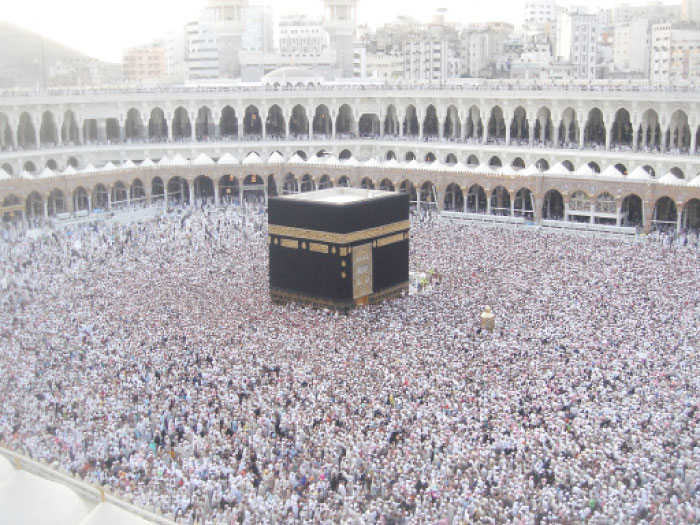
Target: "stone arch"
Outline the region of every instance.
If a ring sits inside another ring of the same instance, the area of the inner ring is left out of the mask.
[[[282,110],[279,105],[273,104],[268,110],[268,112],[265,124],[266,136],[271,139],[280,138],[286,138],[286,122]]]
[[[186,179],[180,176],[174,176],[167,182],[167,195],[168,203],[178,205],[186,205],[190,204],[189,197],[189,185]]]
[[[415,106],[413,104],[409,104],[406,108],[405,116],[403,124],[403,135],[407,137],[415,137],[419,136],[420,129]]]
[[[380,136],[381,129],[380,128],[380,121],[378,116],[373,113],[365,113],[360,118],[358,126],[359,126],[359,134],[361,138],[376,138]]]
[[[435,184],[431,181],[425,181],[420,188],[420,199],[421,203],[427,203],[431,204],[436,202],[436,195],[437,193]]]
[[[53,217],[61,213],[65,213],[67,209],[65,195],[63,191],[55,187],[50,193],[47,199],[47,209],[49,217]]]
[[[61,131],[61,139],[64,144],[80,144],[80,131],[75,114],[71,109],[64,112],[63,124]]]
[[[43,198],[40,193],[36,191],[32,191],[28,196],[26,200],[26,213],[28,219],[37,219],[43,217],[44,211],[44,202]]]
[[[574,164],[569,160],[565,160],[561,163],[568,171],[573,172],[575,169]]]
[[[541,158],[537,160],[535,165],[540,172],[544,172],[550,168],[549,162],[545,159]]]
[[[437,138],[439,134],[439,121],[437,115],[437,111],[434,105],[430,104],[426,109],[425,116],[423,122],[423,138]]]
[[[477,156],[473,154],[472,154],[468,156],[466,164],[469,166],[478,166],[479,164],[479,160]]]
[[[349,159],[352,157],[352,153],[349,149],[345,149],[341,151],[338,158],[340,159],[338,160],[344,160]]]
[[[374,188],[374,184],[371,178],[367,177],[364,177],[361,181],[360,186],[362,189],[366,189],[373,190]]]
[[[533,142],[541,144],[545,144],[552,140],[553,132],[553,127],[551,117],[551,112],[549,108],[544,106],[538,110],[536,120],[535,119]]]
[[[534,217],[534,197],[532,192],[529,188],[523,187],[516,192],[513,204],[514,216],[523,217],[531,221]]]
[[[458,163],[458,160],[455,154],[451,153],[449,153],[445,158],[445,164],[450,165],[454,165]]]
[[[480,141],[483,135],[483,125],[480,112],[480,108],[473,104],[469,109],[467,118],[465,123],[466,127],[466,137],[475,141]]]
[[[584,130],[584,142],[587,147],[603,147],[606,143],[606,130],[605,123],[602,111],[599,108],[595,107],[589,111],[588,116]]]
[[[2,166],[2,168],[7,174],[11,175],[13,174],[13,170],[12,166],[8,163],[4,163]]]
[[[387,108],[385,117],[384,122],[384,135],[395,137],[399,135],[400,125],[395,106],[391,103]]]
[[[315,191],[315,183],[313,179],[310,174],[305,174],[302,178],[300,188],[300,192],[304,193],[305,192]]]
[[[464,197],[461,189],[459,185],[455,183],[450,183],[446,188],[443,203],[443,209],[447,211],[455,211],[459,212],[464,210]]]
[[[220,204],[231,204],[240,198],[240,186],[237,178],[233,174],[228,174],[220,177],[218,181]]]
[[[118,181],[112,186],[111,195],[111,201],[112,207],[117,207],[117,208],[125,206],[127,203],[127,199],[128,191],[125,185],[122,181]]]
[[[305,107],[297,103],[292,109],[292,112],[290,117],[289,126],[290,136],[297,138],[308,138],[309,132],[309,122]]]
[[[33,161],[26,161],[23,166],[23,171],[25,171],[31,173],[35,173],[37,170],[37,168]]]
[[[257,106],[253,105],[250,105],[246,108],[243,123],[243,133],[245,138],[255,137],[260,138],[262,137],[262,121]]]
[[[399,187],[399,193],[405,194],[409,194],[409,202],[417,202],[417,193],[414,184],[409,180],[403,180]]]
[[[348,104],[344,104],[339,108],[336,120],[336,136],[345,136],[353,138],[355,137],[355,120],[352,109]]]
[[[206,104],[198,109],[195,125],[196,140],[200,140],[215,136],[216,132],[215,130],[216,124],[214,121],[212,111]]]
[[[569,219],[578,222],[590,222],[590,218],[592,210],[593,202],[588,194],[581,190],[577,190],[569,197],[568,210]]]
[[[74,208],[75,212],[82,211],[89,211],[89,202],[88,193],[83,186],[79,186],[74,190],[72,195]]]
[[[645,150],[654,150],[660,147],[662,139],[661,138],[661,130],[659,117],[657,112],[653,108],[648,108],[642,115],[641,122],[638,131],[638,141],[639,147]]]
[[[492,190],[490,200],[490,204],[491,214],[501,216],[511,216],[511,199],[510,194],[504,186],[500,185]]]
[[[445,121],[443,127],[443,135],[446,139],[451,140],[459,139],[461,136],[461,121],[459,117],[459,113],[457,107],[454,105],[450,105],[447,110]]]
[[[0,145],[3,149],[10,145],[14,145],[13,131],[9,123],[9,119],[5,113],[0,112]]]
[[[208,176],[204,175],[200,175],[193,180],[194,196],[196,201],[203,202],[213,202],[215,198],[215,189],[213,180]]]
[[[331,178],[327,175],[323,174],[321,178],[319,184],[319,190],[328,189],[332,188],[333,184]]]
[[[139,140],[143,139],[144,133],[143,124],[140,113],[136,108],[130,108],[127,113],[124,125],[125,138],[128,140]]]
[[[576,111],[572,107],[567,107],[562,113],[562,117],[559,129],[559,145],[562,145],[566,147],[574,146],[579,144],[580,131],[579,129]]]
[[[55,171],[59,170],[58,169],[58,165],[55,159],[48,159],[46,163],[45,162],[45,167]]]
[[[83,131],[83,140],[85,144],[93,143],[98,141],[97,123],[97,119],[85,119],[83,122],[82,133]]]
[[[596,224],[604,224],[613,225],[617,224],[617,215],[618,217],[617,203],[614,196],[606,191],[598,195],[595,200],[595,211],[596,215],[595,220]]]
[[[681,223],[683,229],[696,232],[700,229],[700,199],[694,198],[686,202],[683,209]]]
[[[225,139],[236,138],[238,137],[238,118],[233,107],[227,104],[222,110],[219,126],[219,132],[221,137]]]
[[[631,147],[633,142],[634,129],[633,128],[629,111],[625,108],[621,108],[616,111],[611,132],[611,144],[614,146],[622,146]]]
[[[474,184],[468,189],[466,200],[466,210],[468,213],[485,214],[487,213],[488,206],[486,193],[483,187],[479,184]]]
[[[497,156],[492,156],[489,160],[489,166],[493,168],[498,168],[502,167],[502,163],[500,158]]]
[[[66,161],[67,166],[70,166],[76,169],[79,167],[79,163],[76,157],[71,156],[71,157],[68,158],[67,163]]]
[[[512,162],[511,165],[515,170],[523,169],[525,168],[525,164],[524,160],[520,157],[515,157]]]
[[[324,137],[329,137],[332,133],[333,122],[327,106],[323,104],[319,104],[316,108],[313,120],[313,134]]]
[[[496,104],[491,110],[488,122],[488,140],[491,142],[504,141],[506,137],[506,126],[502,108]]]
[[[337,186],[340,187],[351,187],[350,179],[347,176],[343,175],[338,180]]]
[[[284,181],[283,188],[283,195],[299,193],[299,185],[296,178],[294,174],[290,172],[286,174]]]
[[[593,161],[592,161],[588,163],[588,165],[596,174],[600,174],[601,170],[601,169],[597,162]]]
[[[186,109],[180,106],[174,112],[172,122],[172,135],[174,139],[182,139],[186,140],[191,138],[192,132],[192,126],[189,115]],[[169,181],[168,185],[170,185]]]
[[[644,165],[643,168],[652,178],[655,178],[656,177],[656,173],[654,169],[654,168],[649,165]]]
[[[294,153],[298,156],[303,160],[306,161],[307,159],[307,153],[302,150],[298,150]]]
[[[688,120],[687,113],[679,108],[671,116],[667,133],[666,134],[666,147],[671,150],[687,151],[689,148],[691,136],[690,135],[690,129],[688,125]]]
[[[132,181],[129,189],[130,197],[132,204],[135,202],[146,202],[146,194],[144,185],[141,179],[137,178]]]
[[[683,170],[682,170],[678,167],[672,167],[669,171],[669,173],[673,174],[676,178],[683,180],[685,179],[685,176]]]
[[[14,223],[18,225],[22,218],[21,202],[19,198],[14,194],[9,194],[3,199],[2,203],[2,207],[6,209],[10,207],[14,208],[13,211],[3,211],[2,216],[3,222],[8,223]]]
[[[40,128],[40,146],[49,146],[56,145],[59,137],[54,115],[51,111],[46,111],[42,114],[42,118]]]
[[[390,179],[386,178],[385,178],[380,181],[380,185],[379,188],[381,191],[385,191],[394,192],[395,188],[393,183]]]
[[[271,174],[268,177],[267,192],[269,197],[274,197],[278,196],[277,184],[276,181],[275,176]]]
[[[617,163],[616,165],[615,163],[615,168],[619,171],[624,175],[627,175],[628,173],[627,167],[623,164],[621,163]]]
[[[527,112],[523,106],[517,106],[514,111],[510,126],[511,126],[510,134],[511,138],[511,143],[520,144],[529,141],[529,123],[527,115]]]
[[[168,126],[163,109],[159,107],[156,107],[151,110],[148,123],[149,137],[150,141],[162,141],[168,139]]]
[[[93,208],[97,210],[109,210],[109,192],[106,186],[102,183],[98,183],[94,188],[92,198]],[[159,180],[161,179],[155,178]],[[162,187],[162,180],[161,185]]]
[[[30,115],[28,112],[24,112],[20,115],[19,124],[17,130],[17,145],[22,148],[36,147],[40,146],[36,142],[36,132],[34,124]]]
[[[674,200],[667,196],[661,196],[656,202],[653,211],[652,222],[652,226],[658,229],[672,229],[676,227],[678,216],[677,207]]]
[[[433,163],[436,159],[436,157],[434,153],[432,152],[427,152],[424,158],[425,163],[426,162]]]
[[[386,160],[388,161],[394,159],[396,159],[396,154],[393,150],[389,150],[386,154]]]
[[[408,151],[405,155],[404,160],[405,158],[405,161],[409,162],[416,159],[416,156],[414,152],[410,151]]]
[[[546,220],[563,220],[565,209],[563,196],[557,189],[552,189],[547,191],[543,199],[542,218]]]
[[[121,138],[119,120],[116,118],[106,118],[105,121],[105,136],[108,142],[113,143],[121,142]]]
[[[642,200],[637,194],[629,194],[623,199],[621,207],[621,224],[624,226],[639,226],[643,225],[643,205]]]

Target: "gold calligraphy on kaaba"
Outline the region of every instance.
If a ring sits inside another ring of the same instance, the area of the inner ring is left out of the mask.
[[[353,266],[352,270],[353,286],[353,296],[355,299],[369,295],[373,293],[372,249],[372,243],[366,244],[354,247],[352,255]]]
[[[348,244],[361,241],[373,239],[387,235],[409,230],[410,226],[409,221],[400,221],[400,222],[344,234],[303,229],[272,224],[268,225],[268,234],[273,235],[320,242],[339,245]]]

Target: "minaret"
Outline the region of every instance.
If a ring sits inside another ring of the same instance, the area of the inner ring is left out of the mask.
[[[248,6],[248,0],[209,0],[209,4],[214,13],[215,28],[219,50],[219,64],[220,76],[226,78],[235,78],[240,77],[240,63],[238,54],[242,47],[242,37],[245,27],[245,10]]]
[[[330,47],[336,51],[336,64],[343,77],[353,77],[353,47],[357,21],[356,13],[357,5],[359,0],[323,0],[325,8],[324,19],[324,27],[329,35],[330,43]]]

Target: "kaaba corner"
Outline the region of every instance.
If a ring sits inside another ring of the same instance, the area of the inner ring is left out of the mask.
[[[360,305],[373,304],[401,295],[408,289],[409,271],[409,196],[405,194],[363,189],[339,187],[269,199],[268,212],[269,278],[270,293],[273,302],[283,304],[291,302],[346,312]]]

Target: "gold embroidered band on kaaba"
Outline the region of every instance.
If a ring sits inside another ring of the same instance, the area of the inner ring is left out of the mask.
[[[375,239],[387,235],[410,229],[410,221],[407,220],[378,227],[352,232],[346,234],[304,229],[270,224],[268,227],[268,234],[301,239],[336,244],[348,244],[360,241]]]

